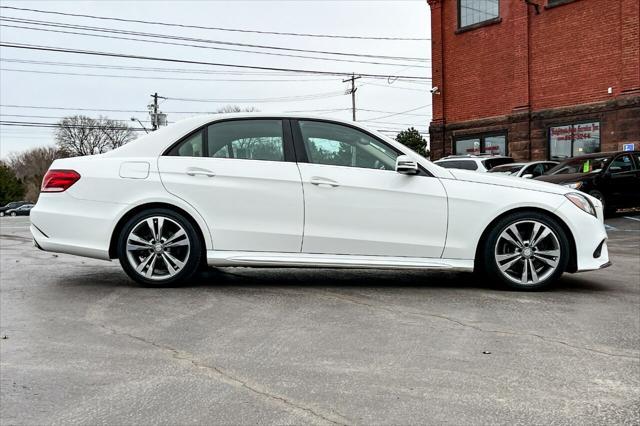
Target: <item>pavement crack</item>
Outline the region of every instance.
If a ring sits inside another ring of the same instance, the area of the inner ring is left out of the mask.
[[[565,341],[542,335],[535,333],[504,330],[488,329],[472,324],[441,314],[418,312],[394,309],[368,302],[341,294],[328,291],[322,291],[321,293],[327,296],[354,304],[365,306],[374,309],[385,311],[396,315],[400,314],[421,317],[428,317],[435,318],[447,321],[463,327],[473,329],[480,332],[518,336],[534,337],[544,341],[563,345],[574,349],[586,351],[602,355],[636,360],[640,359],[640,355],[635,356],[631,355],[617,353],[613,353],[596,349],[586,346],[575,345]]]
[[[114,329],[103,324],[95,324],[106,330],[110,334],[124,336],[151,346],[168,354],[173,358],[179,361],[188,363],[192,367],[204,372],[207,376],[237,388],[244,389],[276,404],[304,418],[311,419],[323,424],[342,425],[346,426],[351,423],[339,413],[320,413],[316,409],[305,406],[301,403],[271,392],[267,389],[260,385],[235,376],[225,371],[219,367],[206,364],[196,359],[192,354],[177,349],[167,345],[160,344],[152,340],[126,332]]]

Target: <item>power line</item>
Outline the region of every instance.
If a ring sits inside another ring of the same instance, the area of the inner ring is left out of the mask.
[[[393,113],[386,115],[380,116],[373,118],[369,118],[368,121],[375,121],[380,119],[387,118],[394,116],[401,115],[419,110],[427,107],[431,105],[432,104],[427,104],[422,106],[411,109],[401,112]]]
[[[247,83],[258,82],[262,83],[267,82],[283,82],[287,83],[292,82],[308,82],[329,81],[338,81],[334,79],[226,79],[204,78],[193,78],[171,77],[122,75],[106,74],[78,73],[50,71],[34,70],[7,68],[0,68],[0,71],[18,72],[53,75],[78,76],[95,77],[118,78],[153,80],[187,81],[218,82],[238,82]]]
[[[252,30],[231,28],[202,26],[153,21],[140,20],[82,14],[67,13],[55,11],[27,8],[23,8],[7,6],[0,6],[1,8],[47,14],[106,20],[164,26],[221,31],[248,33],[291,36],[329,38],[350,39],[380,40],[403,41],[426,41],[431,40],[428,38],[391,37],[377,36],[332,35],[326,34],[300,33]]]
[[[164,34],[143,32],[110,28],[72,24],[62,22],[50,21],[46,21],[9,17],[2,17],[2,20],[29,25],[34,25],[98,32],[103,32],[115,34],[139,36],[151,38],[159,38],[173,40],[194,42],[229,46],[255,48],[290,52],[319,54],[352,57],[423,62],[429,61],[429,58],[398,56],[380,55],[350,52],[334,51],[303,49],[279,46],[254,44],[216,40]],[[401,66],[399,63],[395,66]]]
[[[1,27],[38,31],[58,33],[110,39],[132,41],[157,44],[208,49],[245,53],[284,57],[289,57],[316,60],[353,63],[368,64],[388,66],[399,66],[403,64],[384,62],[366,61],[362,60],[348,59],[330,58],[302,55],[247,50],[241,49],[207,46],[193,44],[154,40],[147,40],[138,38],[86,33],[75,31],[69,31],[30,27],[4,24],[0,24]],[[413,67],[424,68],[429,68],[422,65],[416,65]],[[0,18],[0,21],[6,21],[6,18]]]
[[[211,103],[255,103],[278,102],[303,101],[329,98],[343,96],[346,94],[341,91],[334,91],[332,92],[328,92],[312,94],[282,97],[260,98],[230,99],[204,99],[192,98],[168,97],[168,99],[176,101]]]
[[[31,50],[78,54],[97,56],[112,57],[166,62],[216,66],[223,67],[263,70],[270,71],[283,71],[303,73],[308,74],[349,76],[351,73],[319,70],[308,70],[260,66],[232,64],[169,58],[156,57],[109,52],[70,49],[53,46],[46,46],[17,43],[11,43],[0,42],[0,47],[4,47]],[[392,76],[397,79],[420,80],[431,80],[431,77],[411,76]],[[387,78],[391,76],[380,74],[370,74],[362,73],[361,76],[372,78]]]
[[[25,127],[48,128],[58,128],[61,126],[56,123],[32,122],[18,121],[8,121],[0,120],[0,126],[14,126]],[[65,124],[64,127],[67,128],[99,129],[103,129],[106,126],[87,126],[81,125]],[[109,127],[110,129],[117,130],[124,130],[143,131],[144,129],[135,128],[126,126],[121,127]]]

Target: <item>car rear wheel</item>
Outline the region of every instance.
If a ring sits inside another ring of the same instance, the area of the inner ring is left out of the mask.
[[[13,217],[17,216],[16,215],[16,213],[15,212],[11,212],[10,216],[11,215]]]
[[[5,215],[5,213],[4,212],[0,212],[0,217],[4,217]]]
[[[153,209],[138,214],[129,219],[120,233],[118,243],[118,255],[122,268],[133,279],[144,286],[170,286],[184,283],[190,279],[198,269],[202,256],[202,245],[192,224],[181,215],[168,209]]]
[[[485,242],[483,253],[484,270],[492,277],[512,288],[520,290],[533,290],[545,288],[562,275],[567,266],[570,252],[569,247],[569,242],[562,227],[553,219],[543,214],[535,212],[520,212],[508,216],[499,221],[493,228]]]

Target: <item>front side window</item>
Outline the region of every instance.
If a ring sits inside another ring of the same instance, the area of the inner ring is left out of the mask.
[[[609,167],[608,171],[613,174],[631,171],[635,169],[631,155],[626,154],[617,157],[612,161]]]
[[[494,19],[499,17],[499,0],[458,0],[459,22],[459,27],[462,28]]]
[[[282,120],[240,120],[215,123],[208,127],[207,136],[208,157],[274,161],[284,161],[284,147],[282,125]]]
[[[395,170],[396,159],[399,154],[394,149],[382,142],[356,129],[338,124],[314,121],[304,121],[300,120],[299,125],[309,162],[313,164],[319,164],[387,170]]]
[[[464,154],[476,155],[485,153],[497,155],[506,155],[507,149],[506,134],[490,134],[488,135],[478,135],[471,137],[460,137],[456,138],[454,151],[456,155],[466,155]]]
[[[600,122],[591,122],[589,123],[582,123],[551,127],[549,133],[550,159],[564,159],[580,155],[600,152]]]

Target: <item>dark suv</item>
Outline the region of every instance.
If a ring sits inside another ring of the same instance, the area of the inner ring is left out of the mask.
[[[630,151],[626,152],[610,152],[585,155],[568,159],[536,179],[563,185],[588,193],[603,202],[605,209],[605,213],[613,213],[617,208],[640,207],[640,151]]]

